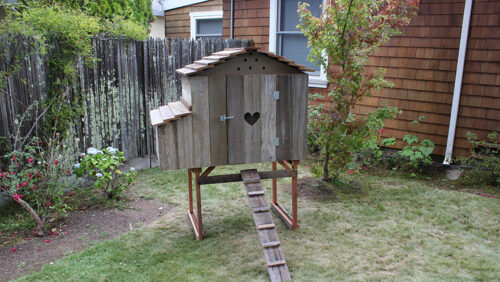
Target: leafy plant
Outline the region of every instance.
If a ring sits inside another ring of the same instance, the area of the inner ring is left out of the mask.
[[[489,133],[486,140],[479,140],[476,134],[467,131],[468,140],[472,147],[472,156],[466,157],[460,157],[456,159],[467,167],[463,172],[462,181],[466,184],[478,184],[491,185],[496,187],[500,187],[500,142],[497,141],[498,133],[494,132]]]
[[[367,127],[366,122],[356,120],[351,112],[352,107],[364,97],[371,95],[372,91],[393,85],[383,78],[385,70],[381,68],[373,74],[367,74],[364,67],[370,54],[377,50],[380,45],[391,37],[400,33],[400,28],[407,25],[416,13],[418,0],[386,0],[382,1],[362,0],[333,0],[325,2],[322,15],[315,18],[308,9],[308,3],[300,4],[298,11],[301,22],[298,26],[307,37],[310,50],[309,60],[313,61],[327,70],[327,76],[331,89],[328,96],[332,103],[322,109],[311,128],[320,128],[317,140],[323,160],[323,180],[330,180],[338,177],[339,173],[345,170],[351,159],[347,154],[362,148],[366,138]]]
[[[404,164],[404,168],[413,170],[420,171],[424,165],[428,165],[432,164],[432,160],[430,155],[433,153],[435,146],[431,140],[427,139],[419,140],[419,138],[412,134],[407,134],[403,137],[403,141],[408,144],[397,154],[410,161]],[[411,122],[415,124],[420,124],[421,120],[425,119],[425,116],[419,116],[417,120]],[[412,176],[416,176],[416,172],[412,172]]]
[[[83,156],[75,172],[77,176],[81,177],[87,175],[90,179],[94,180],[93,189],[91,190],[92,196],[105,201],[108,200],[119,200],[124,197],[124,193],[129,186],[135,182],[136,173],[133,169],[127,172],[124,172],[119,169],[122,166],[125,159],[122,152],[109,146],[107,149],[99,150],[93,148],[89,148],[86,155]]]

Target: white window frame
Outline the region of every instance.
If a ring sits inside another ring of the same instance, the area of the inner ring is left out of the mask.
[[[197,29],[197,20],[204,19],[221,19],[222,21],[223,15],[223,11],[206,11],[202,12],[190,12],[190,38],[192,39],[196,39]]]
[[[278,15],[278,0],[270,0],[270,14],[269,37],[269,51],[273,53],[277,53],[277,37]],[[320,66],[320,70],[319,75],[309,73],[309,87],[323,88],[327,88],[328,84],[325,70],[323,66]]]

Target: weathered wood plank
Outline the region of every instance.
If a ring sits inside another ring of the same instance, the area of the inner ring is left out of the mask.
[[[163,123],[169,122],[169,121],[177,119],[171,110],[169,106],[161,106],[159,109],[161,116],[162,120],[163,118]]]
[[[252,125],[243,120],[243,124],[245,143],[245,147],[243,148],[245,155],[245,163],[256,163],[261,162],[260,156],[261,146],[261,127],[262,121],[260,120],[261,110],[261,84],[260,75],[255,74],[253,75],[245,75],[243,78],[243,88],[244,108],[240,115],[244,115],[248,113],[253,116],[259,115],[259,119],[256,123]]]
[[[209,111],[210,133],[210,141],[211,163],[213,165],[226,165],[228,162],[228,143],[227,122],[223,122],[219,119],[221,115],[226,115],[227,111],[226,106],[226,76],[219,76],[216,75],[212,76],[208,76],[208,97]]]
[[[209,102],[209,86],[208,77],[204,76],[199,76],[190,78],[190,82],[192,94],[193,110],[193,117],[192,130],[194,150],[194,167],[203,167],[212,165],[211,161],[210,144],[210,131]]]
[[[274,92],[276,89],[276,75],[262,75],[261,78],[261,158],[261,162],[270,162],[276,160],[276,151],[275,138],[277,137],[276,132],[276,101],[274,98]]]
[[[193,113],[187,109],[181,101],[177,101],[175,102],[168,103],[168,105],[176,118],[185,116],[190,115]]]
[[[308,74],[296,74],[291,76],[291,86],[290,90],[291,104],[291,109],[294,111],[290,113],[292,121],[291,122],[291,160],[303,160],[306,154],[307,136],[307,128],[308,116],[307,112],[308,100],[307,94],[308,94]]]
[[[164,123],[164,121],[161,115],[160,110],[156,109],[155,110],[151,110],[150,113],[151,124],[152,126],[156,126],[160,125]]]
[[[244,122],[244,108],[243,85],[243,76],[227,76],[226,78],[227,108],[227,116],[234,117],[231,119],[226,121],[228,128],[228,160],[229,164],[237,164],[244,163],[246,159],[246,149]]]
[[[276,148],[276,160],[289,160],[291,157],[290,151],[291,143],[291,115],[293,114],[291,111],[291,101],[290,94],[291,90],[290,83],[290,75],[277,75],[276,85],[279,92],[280,90],[280,99],[276,103],[276,135],[278,139],[278,144],[279,144]]]
[[[226,175],[220,175],[201,177],[199,178],[198,183],[201,185],[220,183],[238,182],[242,180],[241,174],[230,174]],[[278,178],[292,177],[297,174],[297,171],[279,170],[274,171],[267,171],[257,172],[261,180],[267,179]]]

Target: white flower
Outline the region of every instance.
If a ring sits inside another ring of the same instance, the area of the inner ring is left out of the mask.
[[[80,164],[78,163],[73,166],[76,168],[80,168]]]
[[[106,150],[111,154],[116,154],[118,151],[118,149],[111,147],[107,147]]]
[[[96,177],[100,177],[99,178],[103,176],[103,174],[101,173],[96,173]]]
[[[136,170],[133,166],[132,168],[131,166],[130,171],[135,171]]]
[[[89,147],[87,150],[87,154],[92,155],[98,154],[102,154],[103,153],[102,151],[97,149],[93,147]]]
[[[38,165],[42,164],[39,160],[37,163]]]

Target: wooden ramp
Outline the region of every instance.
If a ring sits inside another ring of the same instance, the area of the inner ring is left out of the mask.
[[[260,179],[259,175],[256,169],[252,169],[250,170],[242,170],[241,173],[249,203],[253,215],[260,241],[263,250],[271,281],[286,281],[291,279],[287,265],[282,250],[279,239],[271,213],[266,201],[263,188]]]

